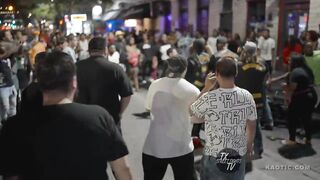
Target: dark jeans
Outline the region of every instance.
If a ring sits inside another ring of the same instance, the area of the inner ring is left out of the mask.
[[[311,91],[303,93],[297,95],[293,95],[291,99],[291,103],[289,104],[288,111],[288,117],[287,122],[288,120],[288,125],[290,140],[295,141],[296,135],[296,130],[299,123],[300,122],[302,122],[304,126],[306,137],[307,140],[311,140],[311,131],[312,127],[311,122],[312,114],[314,110],[314,106],[317,100],[316,95],[314,91]]]
[[[145,80],[146,78],[147,77],[151,75],[152,64],[152,60],[144,60],[142,63],[142,79]]]
[[[174,179],[177,180],[193,180],[194,178],[194,157],[193,152],[190,153],[182,156],[171,158],[159,158],[144,154],[142,156],[142,160],[144,175],[144,180],[162,180],[165,174],[168,165],[170,164],[172,168],[174,175]]]
[[[270,75],[271,75],[273,70],[272,65],[272,60],[265,60],[265,65]]]

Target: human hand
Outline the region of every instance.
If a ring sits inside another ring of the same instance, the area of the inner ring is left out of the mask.
[[[217,80],[215,74],[216,73],[209,73],[206,78],[205,82],[205,86],[204,88],[208,90],[212,90],[215,86],[217,82]]]

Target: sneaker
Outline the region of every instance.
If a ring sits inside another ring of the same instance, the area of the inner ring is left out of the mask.
[[[282,139],[281,144],[286,145],[295,145],[298,143],[295,141],[287,140],[283,140]]]

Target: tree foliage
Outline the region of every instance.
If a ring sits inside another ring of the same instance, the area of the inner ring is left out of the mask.
[[[96,0],[98,1],[90,0],[18,0],[17,5],[19,8],[32,13],[37,17],[35,18],[44,18],[51,19],[55,17],[57,15],[71,14],[80,10],[77,9],[85,9],[89,10],[94,5],[98,3],[102,3],[103,6],[112,2],[112,0]]]

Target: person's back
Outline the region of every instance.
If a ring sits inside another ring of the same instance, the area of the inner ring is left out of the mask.
[[[188,82],[183,77],[187,67],[187,60],[180,56],[175,56],[168,59],[168,67],[166,71],[166,77],[154,81],[149,88],[146,100],[146,109],[150,110],[152,119],[147,137],[143,149],[142,160],[145,180],[163,179],[168,165],[171,165],[173,170],[174,176],[176,180],[189,180],[193,179],[194,165],[193,144],[191,138],[191,130],[190,126],[191,122],[188,107],[197,97],[200,92],[197,88]]]
[[[119,114],[121,106],[119,96],[126,96],[131,95],[131,87],[129,82],[125,82],[129,85],[124,87],[122,84],[127,80],[122,77],[126,76],[120,66],[114,63],[109,62],[107,59],[101,56],[95,56],[77,63],[77,70],[78,86],[79,92],[77,98],[77,102],[81,103],[90,104],[94,104],[99,105],[106,109],[113,116],[115,121],[119,121]]]
[[[55,52],[46,56],[37,69],[37,77],[43,96],[43,106],[39,112],[31,118],[19,114],[17,118],[4,126],[4,131],[1,131],[0,137],[1,147],[6,147],[0,151],[5,152],[5,157],[0,157],[0,161],[4,160],[9,163],[0,168],[3,174],[11,176],[15,175],[27,180],[53,180],[57,179],[66,180],[70,180],[74,179],[81,180],[93,179],[98,180],[108,179],[106,172],[107,162],[110,162],[115,175],[119,179],[131,179],[131,175],[130,170],[126,162],[126,157],[128,151],[119,130],[108,112],[99,106],[87,105],[83,105],[72,102],[77,89],[76,74],[76,68],[71,57],[67,54],[62,52]]]
[[[40,170],[38,175],[39,179],[53,180],[56,179],[75,179],[79,180],[91,179],[100,180],[107,179],[106,171],[107,161],[112,161],[128,154],[128,150],[124,145],[122,138],[117,140],[123,145],[119,146],[114,138],[115,134],[120,136],[111,116],[104,110],[97,106],[92,106],[73,103],[69,104],[45,106],[42,110],[39,120],[36,126],[32,128],[34,130],[31,136],[32,149],[36,152],[35,163]],[[116,152],[111,149],[118,148]]]
[[[238,66],[238,74],[235,81],[238,87],[240,87],[249,91],[253,96],[257,105],[263,105],[263,95],[264,87],[263,87],[265,83],[267,71],[265,67],[262,63],[239,63]]]
[[[191,139],[191,125],[189,117],[188,108],[189,104],[196,98],[199,93],[198,89],[184,79],[178,78],[170,78],[164,77],[152,83],[149,89],[147,105],[151,112],[153,118],[152,119],[149,131],[144,148],[144,153],[156,156],[160,158],[169,158],[168,155],[171,157],[182,155],[192,152],[193,146]],[[166,135],[162,134],[166,131]]]

